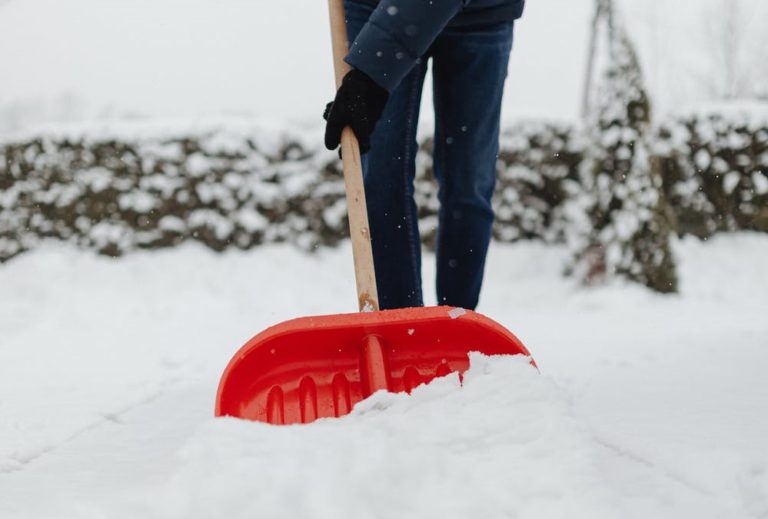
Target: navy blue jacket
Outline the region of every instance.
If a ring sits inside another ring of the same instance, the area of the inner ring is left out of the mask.
[[[449,26],[481,25],[515,20],[522,15],[525,0],[354,0],[358,2],[377,6],[351,46],[345,61],[364,72],[381,86],[391,92],[409,72],[419,58],[423,56],[443,29]]]

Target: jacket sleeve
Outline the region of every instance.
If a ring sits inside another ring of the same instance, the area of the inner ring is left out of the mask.
[[[451,20],[470,0],[381,0],[351,46],[345,62],[365,73],[381,86],[391,92],[409,72],[420,57],[426,53],[432,43]]]

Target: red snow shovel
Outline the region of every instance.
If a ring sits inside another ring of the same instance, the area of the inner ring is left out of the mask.
[[[475,312],[449,307],[427,307],[379,311],[358,143],[350,128],[345,128],[341,141],[345,182],[360,313],[299,318],[273,326],[251,339],[239,350],[226,367],[219,384],[215,412],[216,416],[230,416],[279,424],[308,423],[322,417],[338,417],[349,413],[355,404],[379,390],[410,392],[416,386],[452,372],[462,373],[469,367],[468,352],[476,351],[489,355],[530,355],[522,343],[501,325]],[[347,38],[342,0],[329,0],[337,88],[348,68],[343,59],[347,51]]]

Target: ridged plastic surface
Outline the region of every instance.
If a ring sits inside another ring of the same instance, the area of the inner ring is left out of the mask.
[[[386,311],[300,318],[279,324],[252,338],[235,355],[222,375],[217,396],[215,412],[217,416],[230,416],[279,424],[309,423],[321,417],[338,417],[349,413],[355,404],[380,389],[409,392],[418,385],[452,372],[464,372],[468,367],[468,352],[477,351],[489,355],[530,354],[516,337],[499,324],[477,313],[448,307],[429,307]]]

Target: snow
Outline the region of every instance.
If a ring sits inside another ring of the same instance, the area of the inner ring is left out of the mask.
[[[88,169],[75,172],[75,176],[76,182],[85,185],[95,192],[99,192],[109,187],[114,177],[112,171],[102,167]]]
[[[433,517],[558,517],[567,506],[575,516],[612,517],[610,503],[592,460],[596,449],[572,415],[568,400],[524,358],[490,359],[476,356],[461,388],[456,374],[415,390],[413,397],[380,393],[356,407],[353,414],[341,420],[326,420],[311,427],[292,427],[285,430],[228,419],[205,424],[181,452],[181,468],[172,481],[165,511],[169,517],[255,517],[265,513],[271,517],[387,517],[410,518]],[[242,481],[249,481],[258,491],[245,501],[237,497]],[[207,474],[217,474],[216,481],[208,481]]]
[[[728,194],[732,194],[738,185],[741,179],[741,173],[732,171],[723,176],[723,187],[724,191]]]
[[[159,200],[147,193],[139,191],[138,192],[121,194],[118,198],[118,202],[121,209],[132,209],[139,213],[145,213],[150,211],[159,205]]]
[[[340,227],[343,220],[347,215],[347,211],[346,198],[340,199],[335,203],[327,207],[323,211],[323,218],[326,223],[334,227]]]
[[[103,258],[54,242],[0,266],[0,518],[228,517],[512,517],[765,518],[768,513],[768,377],[768,323],[764,317],[768,296],[768,236],[742,232],[702,242],[688,238],[674,244],[680,262],[681,294],[661,297],[635,285],[618,283],[587,290],[560,276],[566,250],[533,243],[491,247],[480,311],[507,326],[529,347],[541,371],[537,373],[521,359],[475,359],[462,387],[451,377],[421,388],[413,396],[378,394],[347,417],[289,429],[211,417],[218,376],[239,345],[265,327],[295,316],[355,311],[349,245],[307,256],[286,245],[217,254],[193,244],[157,252],[140,252],[118,259]],[[424,261],[428,288],[434,275],[432,255]]]
[[[240,343],[269,325],[295,316],[355,310],[349,246],[308,256],[291,248],[273,246],[218,254],[194,245],[111,260],[52,242],[0,267],[0,518],[243,517],[549,517],[768,518],[768,326],[764,313],[768,303],[767,236],[741,233],[704,242],[688,239],[676,244],[681,280],[681,295],[663,297],[621,282],[588,291],[560,277],[566,250],[528,243],[492,247],[481,311],[505,324],[529,346],[542,372],[538,374],[521,359],[475,359],[461,389],[454,377],[420,388],[413,396],[378,394],[345,419],[286,429],[211,417],[218,376]],[[95,0],[0,0],[0,56],[5,72],[0,87],[0,132],[11,131],[14,138],[46,136],[35,124],[79,121],[82,132],[51,123],[47,135],[141,141],[152,161],[173,160],[183,151],[178,144],[144,142],[146,137],[210,134],[200,145],[208,153],[238,154],[247,135],[270,151],[282,145],[286,119],[305,121],[313,144],[320,133],[320,110],[333,91],[325,5],[321,2],[212,1],[106,2]],[[577,119],[592,0],[543,0],[529,3],[525,18],[517,25],[504,106],[505,121],[523,117]],[[702,44],[701,17],[706,1],[623,1],[658,111],[685,111],[706,98],[710,48]],[[112,175],[105,169],[79,173],[76,184],[50,192],[64,201],[86,186],[99,190]],[[740,101],[707,108],[707,113],[741,113],[746,121],[765,121],[766,104]],[[281,234],[255,210],[239,212],[237,223],[250,231]],[[232,223],[203,209],[190,222],[226,236]],[[158,174],[141,182],[159,193],[172,193],[178,179]],[[106,242],[126,233],[119,225],[101,221],[93,237]],[[154,208],[154,196],[120,200],[140,212]],[[216,162],[199,154],[189,173],[203,175]],[[728,165],[716,160],[727,190],[739,187]],[[197,195],[208,201],[224,196],[201,179]],[[338,223],[345,212],[342,205],[327,208],[324,218]],[[166,216],[160,228],[183,231],[186,222]],[[768,192],[765,174],[751,174],[757,194]],[[241,187],[268,199],[267,185],[255,182]],[[307,178],[296,174],[290,190],[305,191]],[[269,167],[262,155],[248,159],[255,170]],[[426,84],[423,114],[429,122],[430,86]],[[17,192],[0,193],[0,205],[11,205]],[[695,160],[702,169],[715,159],[704,153]],[[637,222],[625,220],[618,231],[628,233]],[[435,272],[427,256],[428,285]]]
[[[763,194],[768,193],[768,174],[761,172],[753,172],[752,177],[753,183],[755,187],[755,193],[759,195]]]

